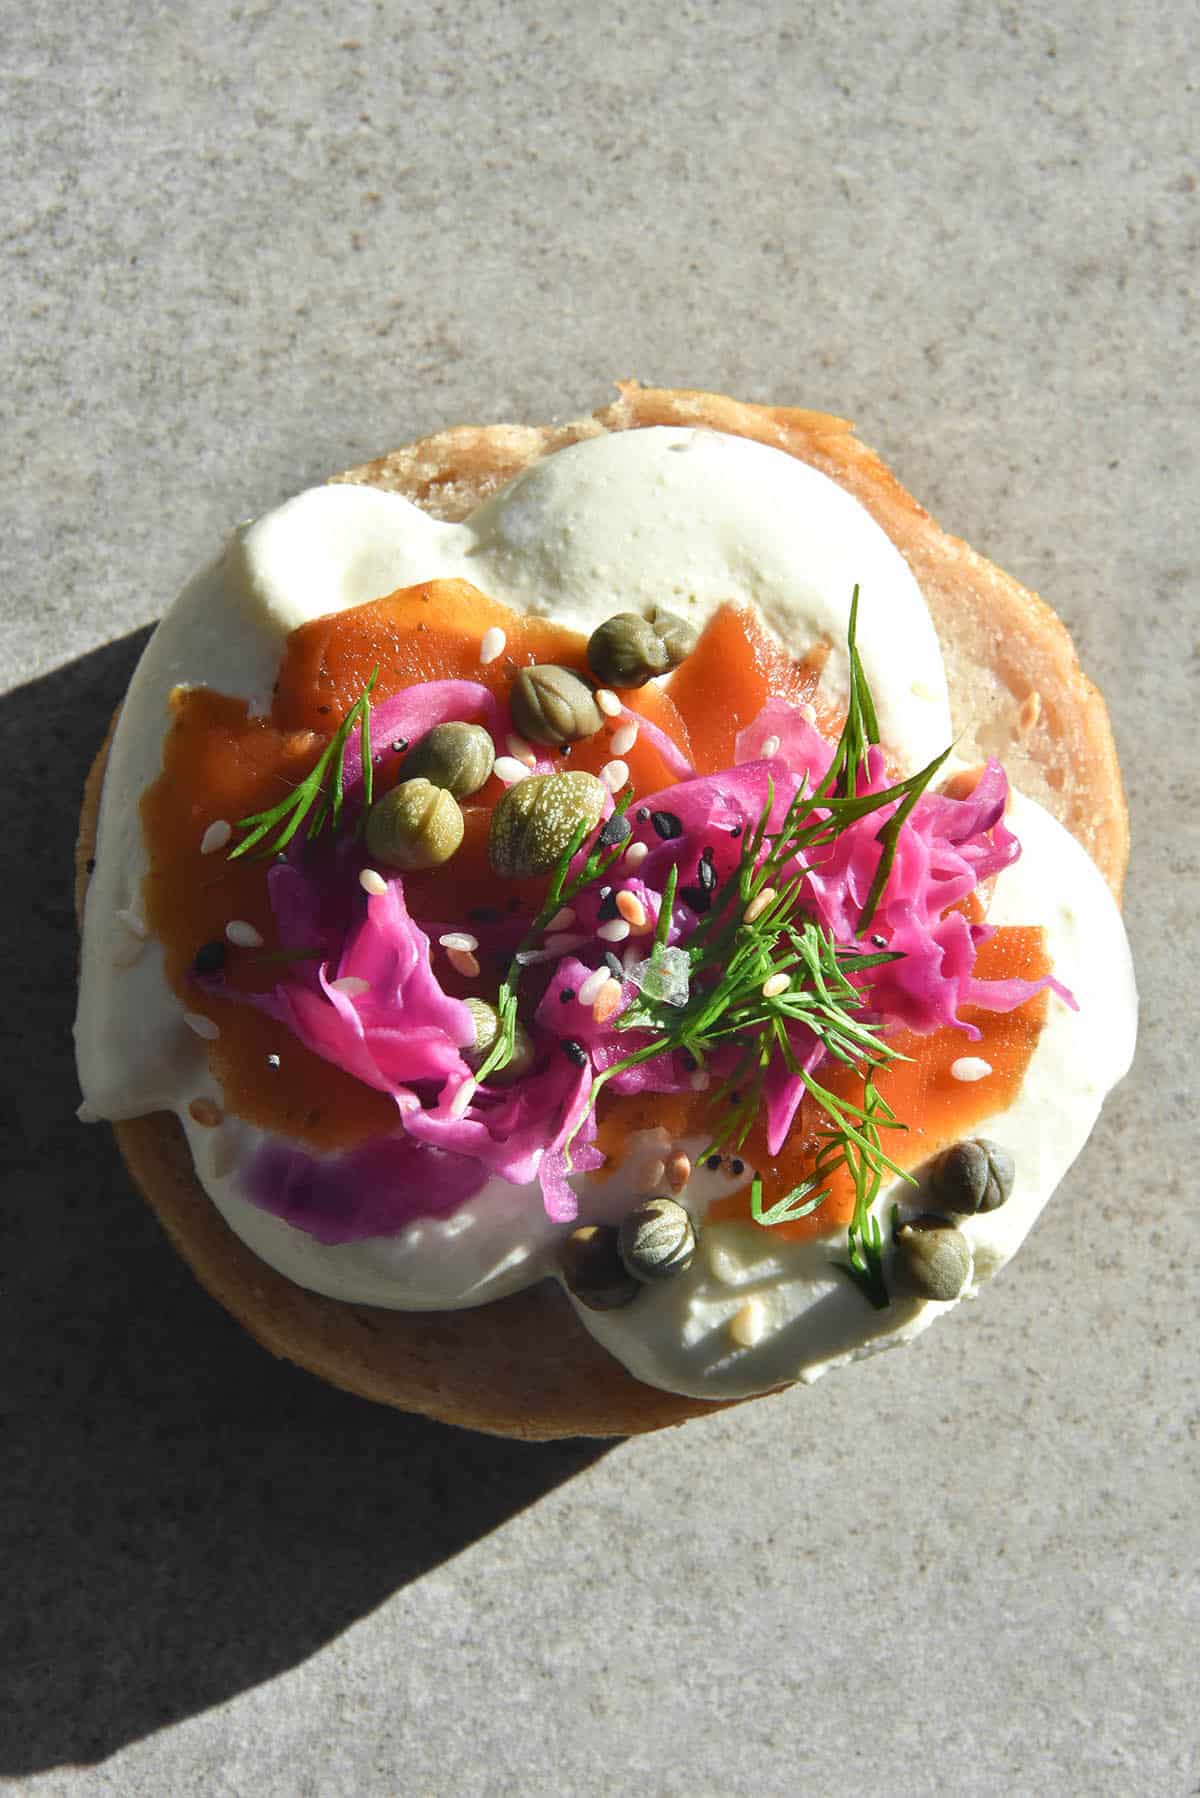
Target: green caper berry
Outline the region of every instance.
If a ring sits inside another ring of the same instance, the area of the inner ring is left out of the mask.
[[[1015,1164],[1010,1153],[992,1140],[981,1139],[962,1139],[950,1147],[934,1163],[929,1182],[930,1200],[942,1211],[965,1215],[991,1211],[1002,1205],[1011,1194],[1015,1176]]]
[[[697,640],[697,632],[685,619],[653,606],[645,617],[629,612],[617,614],[603,622],[591,635],[587,649],[589,665],[596,678],[602,685],[625,689],[641,687],[651,679],[673,670],[692,652]]]
[[[578,741],[594,735],[601,729],[602,720],[590,687],[579,675],[558,665],[548,664],[523,668],[517,676],[509,699],[514,725],[518,733],[532,743],[555,746]]]
[[[478,998],[468,997],[464,1002],[470,1012],[475,1029],[475,1040],[472,1046],[463,1051],[463,1057],[471,1068],[480,1067],[493,1047],[499,1030],[499,1016],[495,1007]],[[534,1044],[524,1026],[519,1021],[515,1024],[513,1055],[506,1065],[488,1075],[488,1085],[511,1085],[530,1071],[536,1056]]]
[[[368,815],[365,836],[369,854],[379,862],[408,872],[442,865],[454,855],[464,838],[464,819],[454,795],[424,779],[415,779],[398,784],[373,805]]]
[[[489,840],[489,858],[494,872],[506,878],[522,878],[550,871],[567,849],[581,821],[590,829],[599,821],[606,791],[598,779],[582,770],[526,777],[505,792],[492,813]]]
[[[460,798],[474,794],[485,784],[491,773],[495,757],[492,737],[482,726],[461,722],[448,722],[434,727],[415,746],[406,757],[400,769],[401,781],[422,778]]]
[[[696,1248],[696,1235],[690,1214],[683,1206],[669,1198],[651,1197],[642,1200],[622,1221],[619,1231],[619,1251],[625,1267],[634,1278],[646,1283],[662,1281],[684,1272],[690,1264]]]
[[[621,1308],[632,1302],[640,1291],[640,1284],[625,1268],[618,1249],[618,1230],[609,1225],[585,1225],[574,1230],[563,1243],[560,1252],[560,1264],[564,1280],[571,1293],[587,1308],[599,1311]]]
[[[942,1216],[923,1214],[900,1228],[896,1238],[900,1265],[912,1289],[921,1297],[939,1302],[947,1302],[958,1298],[968,1283],[971,1271],[971,1250],[966,1238],[960,1231],[947,1225]]]

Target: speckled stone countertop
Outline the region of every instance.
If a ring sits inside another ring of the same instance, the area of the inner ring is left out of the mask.
[[[3,1684],[0,1778],[23,1794],[398,1794],[1190,1794],[1197,1790],[1197,1545],[1193,1054],[1196,881],[1196,189],[1189,11],[1154,0],[1126,14],[1082,4],[812,7],[689,0],[664,12],[563,4],[62,4],[6,7],[0,119],[4,243],[3,730],[6,778],[4,1085]],[[599,404],[623,374],[846,413],[941,521],[1052,600],[1110,702],[1134,812],[1128,910],[1145,1005],[1138,1064],[1012,1272],[913,1349],[802,1391],[630,1444],[527,1447],[469,1436],[347,1400],[261,1353],[195,1286],[132,1191],[107,1134],[75,1122],[69,854],[82,775],[153,619],[234,522],[335,470],[454,421],[564,417]]]

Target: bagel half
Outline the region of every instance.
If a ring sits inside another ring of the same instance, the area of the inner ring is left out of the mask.
[[[1128,822],[1116,752],[1103,699],[1082,672],[1066,627],[1042,600],[937,526],[842,419],[795,409],[751,405],[701,392],[650,389],[624,383],[615,402],[588,418],[559,427],[464,426],[435,434],[336,478],[399,492],[441,520],[459,521],[529,464],[587,436],[654,425],[690,425],[757,439],[813,465],[860,500],[902,552],[922,589],[941,641],[961,755],[1000,755],[1015,783],[1057,817],[1086,848],[1119,901],[1128,853]],[[204,1286],[264,1346],[349,1392],[463,1427],[526,1439],[622,1436],[650,1431],[726,1407],[661,1391],[635,1380],[587,1334],[552,1281],[485,1306],[458,1311],[405,1313],[332,1300],[303,1289],[261,1262],[227,1226],[194,1175],[186,1140],[174,1116],[161,1113],[114,1125],[123,1158],[169,1237]],[[104,742],[86,782],[76,857],[76,907],[82,918],[109,742]]]

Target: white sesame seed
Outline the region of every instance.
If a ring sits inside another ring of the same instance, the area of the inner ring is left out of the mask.
[[[639,841],[633,841],[626,850],[623,858],[627,866],[632,870],[636,870],[645,860],[649,852],[649,844]]]
[[[596,703],[601,712],[610,717],[618,717],[622,710],[622,704],[616,693],[606,688],[600,688],[595,691],[594,698]]]
[[[135,937],[144,941],[149,935],[148,927],[143,919],[137,913],[130,909],[120,909],[115,914],[116,920]]]
[[[527,769],[532,769],[536,763],[536,753],[528,742],[523,738],[515,734],[509,734],[506,738],[506,746],[511,757],[524,765]]]
[[[629,769],[626,762],[618,758],[612,760],[605,764],[600,773],[600,778],[603,784],[613,793],[619,792],[627,783],[629,778]]]
[[[698,1068],[690,1077],[689,1083],[692,1090],[699,1093],[707,1090],[710,1084],[710,1077],[707,1071]]]
[[[780,738],[776,735],[772,735],[763,740],[761,747],[761,756],[766,759],[774,757],[779,751],[781,744]]]
[[[611,747],[615,756],[625,756],[634,746],[638,737],[638,723],[633,720],[627,720],[612,733]]]
[[[388,890],[387,883],[377,871],[371,868],[364,868],[359,874],[359,882],[364,891],[373,896],[383,896]]]
[[[662,1184],[666,1176],[666,1165],[662,1159],[655,1159],[648,1164],[643,1177],[647,1186],[652,1189]]]
[[[766,1314],[762,1301],[754,1296],[747,1298],[728,1323],[729,1334],[737,1345],[752,1349],[761,1339],[766,1329]]]
[[[779,996],[788,990],[791,984],[790,976],[783,972],[779,972],[767,979],[763,984],[761,990],[763,997],[769,999]]]
[[[343,976],[329,983],[330,989],[351,997],[362,995],[370,990],[370,983],[361,977]]]
[[[204,832],[200,844],[200,852],[204,855],[209,855],[225,847],[232,835],[232,826],[227,820],[218,820],[211,823]]]
[[[488,665],[503,653],[507,640],[504,631],[498,627],[492,626],[485,631],[480,642],[479,657],[481,664]]]
[[[971,1083],[981,1080],[993,1072],[992,1065],[982,1058],[972,1057],[963,1057],[956,1060],[950,1067],[950,1075],[957,1081]]]
[[[480,964],[476,956],[472,952],[456,948],[452,948],[447,951],[447,958],[454,970],[465,978],[472,979],[477,977],[480,972]]]
[[[746,908],[743,920],[747,923],[752,923],[766,911],[774,901],[777,895],[775,889],[769,886],[764,886]]]
[[[236,946],[246,948],[257,948],[263,945],[263,938],[260,932],[249,922],[239,919],[235,919],[228,922],[225,927],[225,934],[228,940]]]
[[[637,944],[630,942],[622,953],[622,965],[627,976],[637,966],[642,959],[642,948]]]
[[[505,756],[496,759],[492,772],[507,786],[511,786],[528,777],[531,769],[514,757]]]
[[[690,1158],[680,1150],[672,1155],[666,1167],[667,1182],[672,1193],[677,1195],[686,1186],[692,1171],[692,1164]]]
[[[472,1078],[468,1078],[456,1092],[450,1104],[449,1110],[454,1117],[462,1117],[470,1105],[474,1097],[477,1086],[477,1082]]]
[[[547,933],[551,933],[564,930],[574,923],[576,915],[574,908],[565,905],[547,922],[545,929]]]
[[[220,1034],[220,1030],[215,1021],[203,1014],[191,1012],[184,1012],[184,1021],[195,1034],[205,1040],[216,1040]]]
[[[645,929],[649,921],[646,909],[637,895],[623,891],[616,895],[616,905],[619,913],[630,926],[632,932],[638,932]]]
[[[624,941],[630,934],[630,925],[624,918],[617,918],[602,924],[598,929],[597,934],[599,938],[607,942],[615,943]]]
[[[476,951],[479,946],[478,940],[472,933],[455,931],[443,934],[439,939],[439,944],[447,950]]]
[[[580,1004],[586,1007],[590,1007],[610,978],[610,974],[607,966],[602,966],[589,974],[578,989],[577,998]]]

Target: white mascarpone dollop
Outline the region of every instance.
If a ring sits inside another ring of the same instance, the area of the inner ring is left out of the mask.
[[[328,1247],[265,1213],[242,1196],[238,1175],[266,1135],[238,1118],[199,1124],[189,1107],[213,1089],[206,1050],[165,979],[160,946],[134,931],[146,862],[137,799],[159,774],[168,695],[177,684],[211,685],[266,711],[287,634],[307,620],[371,601],[414,582],[459,576],[514,609],[540,613],[586,633],[611,613],[661,603],[700,625],[725,601],[750,606],[793,654],[828,643],[822,690],[835,707],[846,697],[845,639],[852,589],[860,587],[858,642],[890,757],[907,771],[926,764],[950,739],[950,717],[941,653],[923,598],[902,556],[862,507],[832,481],[780,451],[707,431],[660,427],[587,440],[532,466],[460,526],[435,522],[399,495],[341,484],[307,491],[239,531],[220,558],[191,582],[157,630],[131,683],[110,755],[84,926],[77,1051],[84,1102],[92,1115],[115,1119],[172,1109],[187,1131],[199,1178],[233,1229],[268,1263],[308,1288],[346,1300],[411,1310],[483,1303],[552,1273],[564,1227],[546,1220],[538,1190],[493,1181],[449,1220],[417,1222],[396,1237]],[[1016,1102],[988,1121],[987,1133],[1013,1150],[1019,1174],[1008,1204],[962,1226],[973,1247],[975,1285],[1005,1264],[1088,1136],[1105,1092],[1125,1072],[1132,1054],[1137,999],[1118,909],[1084,850],[1039,807],[1015,794],[1010,820],[1025,849],[1022,860],[998,879],[991,921],[1044,925],[1057,974],[1081,1002],[1077,1015],[1051,996],[1049,1019]],[[578,1311],[586,1327],[641,1379],[702,1398],[739,1398],[916,1335],[945,1306],[910,1300],[876,1313],[838,1269],[844,1233],[792,1244],[751,1223],[708,1225],[691,1269],[618,1312]],[[645,1186],[645,1168],[671,1146],[653,1131],[630,1142],[624,1162],[604,1182],[579,1181],[582,1221],[614,1221]],[[729,1183],[701,1168],[686,1193],[697,1220]],[[877,1210],[885,1217],[895,1194],[882,1193]]]

